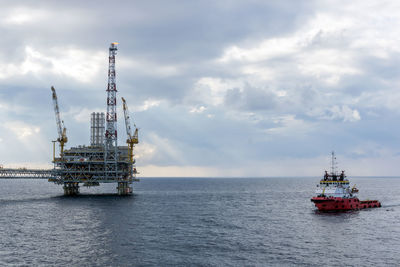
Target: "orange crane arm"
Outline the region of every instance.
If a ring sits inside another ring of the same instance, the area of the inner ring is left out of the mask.
[[[66,133],[66,128],[63,121],[61,121],[60,116],[58,101],[55,89],[52,85],[51,89],[52,91],[52,96],[54,109],[55,113],[57,128],[58,133],[58,137],[57,141],[60,143],[61,149],[61,155],[63,152],[64,144],[67,143],[68,139]]]

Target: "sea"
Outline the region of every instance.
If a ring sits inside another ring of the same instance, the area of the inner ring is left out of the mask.
[[[134,184],[134,195],[126,197],[116,195],[115,183],[93,188],[81,188],[81,195],[74,197],[63,197],[62,187],[43,180],[0,180],[0,266],[400,266],[400,178],[360,177],[351,179],[351,184],[357,184],[360,199],[379,199],[383,208],[337,213],[319,213],[310,200],[319,181],[318,177],[290,177],[285,178],[142,178],[140,182]]]

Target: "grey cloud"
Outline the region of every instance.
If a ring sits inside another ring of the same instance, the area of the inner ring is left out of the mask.
[[[62,115],[68,128],[69,145],[87,144],[89,135],[89,113],[87,122],[75,120],[76,111],[101,109],[105,110],[107,75],[107,49],[111,41],[120,41],[117,59],[117,84],[120,96],[125,96],[131,108],[142,105],[145,100],[159,100],[161,104],[148,110],[133,112],[132,116],[141,129],[141,142],[152,144],[160,141],[156,155],[139,164],[195,166],[245,166],[250,162],[267,160],[277,157],[312,157],[325,154],[333,148],[345,151],[354,146],[373,140],[385,147],[399,149],[394,133],[398,131],[396,114],[385,108],[385,103],[397,98],[396,94],[399,59],[397,53],[390,51],[388,58],[377,58],[364,49],[351,48],[353,37],[347,30],[329,31],[323,29],[309,37],[298,52],[284,53],[247,63],[239,60],[223,64],[217,62],[226,49],[234,45],[243,48],[257,47],[263,40],[290,37],[314,18],[320,7],[315,1],[153,1],[75,1],[19,1],[17,6],[14,1],[3,1],[1,14],[3,18],[17,8],[44,12],[44,18],[26,24],[14,25],[0,24],[2,50],[0,54],[0,72],[6,64],[21,64],[25,59],[25,47],[30,46],[44,54],[57,58],[60,49],[79,49],[86,55],[101,52],[105,55],[102,65],[90,82],[85,83],[67,75],[49,71],[23,73],[0,78],[0,104],[5,103],[11,107],[0,106],[3,122],[20,121],[41,127],[40,136],[49,142],[56,136],[56,132],[49,87],[53,84],[58,91]],[[298,67],[317,49],[350,53],[350,61],[359,72],[341,75],[336,83],[326,83],[321,68],[335,67],[333,72],[348,67],[346,62],[327,62],[324,66],[317,65],[326,58],[315,58],[315,65],[306,71]],[[204,76],[240,84],[221,89],[223,102],[214,106],[197,96],[196,83]],[[361,121],[345,122],[341,119],[327,120],[334,105],[358,110],[362,116]],[[3,129],[0,144],[5,152],[11,147],[6,142],[16,142],[19,150],[24,147],[8,129]],[[242,67],[249,66],[273,71],[267,78],[244,72]],[[153,66],[173,66],[177,71],[170,74],[158,74]],[[270,129],[287,127],[288,135],[272,135]],[[121,64],[123,60],[134,62],[143,62],[143,66],[133,67]],[[124,142],[124,124],[119,119],[120,142]],[[168,146],[161,146],[164,138],[177,153],[173,155]],[[203,113],[189,113],[193,107],[203,107]],[[282,118],[293,118],[293,129]],[[17,162],[18,158],[13,153],[9,158]],[[34,158],[34,153],[27,153],[28,160]],[[41,160],[47,161],[45,150]],[[37,59],[43,65],[51,63]],[[300,136],[296,130],[307,132]],[[285,92],[278,96],[277,91]]]
[[[258,88],[253,88],[247,85],[242,91],[238,88],[234,88],[227,91],[225,98],[225,102],[227,106],[228,106],[251,111],[264,110],[268,110],[272,109],[276,107],[277,97],[276,95],[270,92],[266,89],[263,90]]]

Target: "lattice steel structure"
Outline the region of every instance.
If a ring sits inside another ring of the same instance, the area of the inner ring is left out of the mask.
[[[31,169],[21,168],[17,169],[5,168],[0,168],[0,179],[50,179],[50,180],[54,179],[57,175],[54,171],[55,170],[37,169]]]
[[[91,125],[90,129],[91,133],[90,144],[92,146],[104,146],[105,128],[105,118],[104,113],[97,113],[93,112],[91,115]]]
[[[109,49],[109,64],[108,77],[107,98],[107,109],[106,122],[105,145],[106,150],[105,157],[105,161],[116,161],[117,151],[117,112],[116,107],[117,103],[116,92],[117,94],[116,83],[115,58],[116,53],[117,49],[117,43],[112,43]]]
[[[63,146],[61,146],[60,157],[55,157],[55,146],[53,152],[54,156],[53,158],[54,168],[50,170],[8,169],[0,168],[0,178],[17,178],[48,179],[48,181],[63,185],[65,195],[74,195],[79,193],[79,185],[90,186],[97,186],[101,183],[118,183],[117,190],[118,194],[123,195],[128,195],[132,193],[131,183],[138,180],[136,177],[136,173],[135,161],[133,157],[133,143],[138,144],[137,129],[135,132],[135,138],[128,136],[128,140],[133,140],[129,146],[118,146],[117,141],[117,119],[116,100],[115,57],[117,49],[117,43],[112,43],[109,49],[109,65],[107,95],[107,112],[105,118],[103,113],[91,113],[91,137],[90,146],[84,146],[73,147],[63,150]],[[56,116],[59,133],[60,131],[60,121],[57,101],[57,105]],[[66,140],[65,129],[61,134]],[[52,88],[54,101],[55,91]]]
[[[136,175],[136,169],[131,163],[129,157],[129,148],[126,146],[121,146],[117,147],[117,154],[118,156],[116,161],[117,167],[117,171],[111,172],[108,164],[114,165],[114,162],[106,163],[104,162],[105,152],[104,146],[78,146],[65,150],[62,158],[55,158],[54,162],[55,166],[54,170],[55,176],[51,181],[58,184],[64,184],[64,189],[67,189],[66,195],[73,194],[77,194],[79,189],[79,183],[81,183],[85,186],[97,186],[101,183],[118,183],[118,194],[123,195],[132,194],[132,189],[129,185],[133,182],[138,180],[135,175],[132,176],[130,171],[133,167]]]
[[[52,181],[64,185],[65,194],[74,194],[78,193],[80,182],[85,186],[96,186],[102,183],[118,183],[118,194],[125,195],[133,193],[130,185],[133,181],[137,181],[136,174],[135,161],[131,162],[130,151],[127,146],[118,146],[117,139],[117,98],[115,62],[115,57],[117,49],[117,43],[111,43],[109,50],[109,64],[107,94],[107,112],[105,118],[106,122],[104,143],[98,137],[98,132],[103,131],[104,119],[101,115],[93,113],[91,119],[92,131],[91,146],[83,146],[73,147],[65,151],[60,157],[54,159],[55,172],[59,175]]]

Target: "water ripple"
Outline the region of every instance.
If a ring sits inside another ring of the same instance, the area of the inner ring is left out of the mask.
[[[363,197],[382,199],[383,208],[342,213],[319,213],[309,200],[314,190],[315,179],[305,178],[263,179],[166,179],[144,179],[135,187],[135,196],[128,198],[120,198],[114,194],[114,184],[97,189],[95,196],[88,191],[76,198],[62,197],[60,188],[41,181],[0,181],[0,265],[31,266],[61,266],[65,265],[82,266],[294,266],[394,266],[400,262],[398,251],[400,240],[400,228],[396,226],[400,218],[400,179],[355,179]]]

